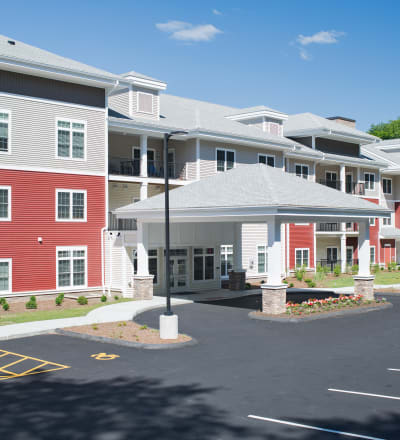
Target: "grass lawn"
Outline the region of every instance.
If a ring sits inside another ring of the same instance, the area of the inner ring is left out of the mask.
[[[77,308],[54,310],[41,310],[8,315],[0,317],[0,326],[4,325],[37,321],[56,319],[68,318],[84,316],[94,309],[117,303],[132,301],[132,299],[124,298],[110,302],[96,304],[94,305],[81,306]]]
[[[395,272],[383,271],[379,271],[375,276],[374,284],[381,285],[400,284],[400,271]],[[325,287],[336,288],[352,286],[354,285],[354,281],[352,275],[348,275],[346,274],[336,278],[322,281],[320,286]]]

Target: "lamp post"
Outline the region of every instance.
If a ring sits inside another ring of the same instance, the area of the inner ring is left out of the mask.
[[[166,295],[166,310],[163,315],[160,316],[160,339],[177,339],[178,335],[178,319],[177,315],[174,315],[171,308],[170,283],[170,232],[169,209],[169,178],[168,155],[168,143],[170,138],[175,135],[184,135],[188,133],[185,131],[173,131],[164,134],[163,144],[164,168],[164,176],[165,212],[165,273]]]

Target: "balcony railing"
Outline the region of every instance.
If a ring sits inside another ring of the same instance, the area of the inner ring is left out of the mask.
[[[141,175],[140,170],[140,159],[132,159],[113,157],[109,157],[109,174],[117,175],[130,176],[136,177]],[[168,164],[168,178],[175,179],[187,180],[186,171],[186,164],[173,162]],[[147,173],[148,177],[157,178],[164,178],[164,165],[163,161],[147,161]]]
[[[320,232],[340,232],[341,228],[340,227],[340,223],[317,223],[316,228],[317,231]]]
[[[347,232],[358,232],[358,224],[353,222],[349,223],[346,223],[345,230]]]
[[[341,189],[341,182],[338,180],[333,180],[319,179],[318,183],[319,183],[326,186],[339,190]]]
[[[356,195],[365,195],[365,183],[361,182],[357,183],[353,182],[346,182],[345,189],[346,189],[346,193]]]
[[[317,266],[318,264],[321,266],[328,269],[332,273],[334,269],[337,265],[341,266],[341,260],[337,259],[322,259],[318,261],[317,262]]]
[[[136,219],[119,219],[111,212],[109,212],[108,217],[108,229],[111,231],[132,231],[137,230],[137,224]]]

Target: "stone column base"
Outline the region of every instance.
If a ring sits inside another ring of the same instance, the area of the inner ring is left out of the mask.
[[[265,284],[261,285],[262,295],[262,312],[264,313],[276,315],[281,314],[286,312],[286,292],[287,286],[286,284],[278,285],[272,285]]]
[[[358,294],[362,295],[365,300],[374,300],[374,282],[375,276],[355,276],[353,277],[354,281],[354,294],[358,295]]]
[[[229,272],[229,290],[236,291],[238,291],[245,290],[246,286],[246,271],[244,270],[232,270],[230,271]]]
[[[153,297],[153,281],[154,275],[133,275],[133,298],[141,300],[151,300]]]

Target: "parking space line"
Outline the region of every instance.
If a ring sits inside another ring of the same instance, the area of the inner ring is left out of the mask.
[[[368,436],[352,433],[341,431],[335,430],[309,425],[302,424],[270,418],[253,415],[248,415],[249,418],[265,421],[281,424],[302,428],[307,429],[326,432],[340,435],[350,437],[363,439],[368,440],[385,440],[385,439]]]
[[[338,392],[343,393],[359,395],[373,397],[383,398],[395,400],[400,400],[400,397],[394,396],[383,395],[377,394],[367,393],[354,391],[335,389],[328,389],[328,391]]]
[[[387,370],[391,371],[395,371],[400,372],[400,369],[391,368],[387,368]]]

